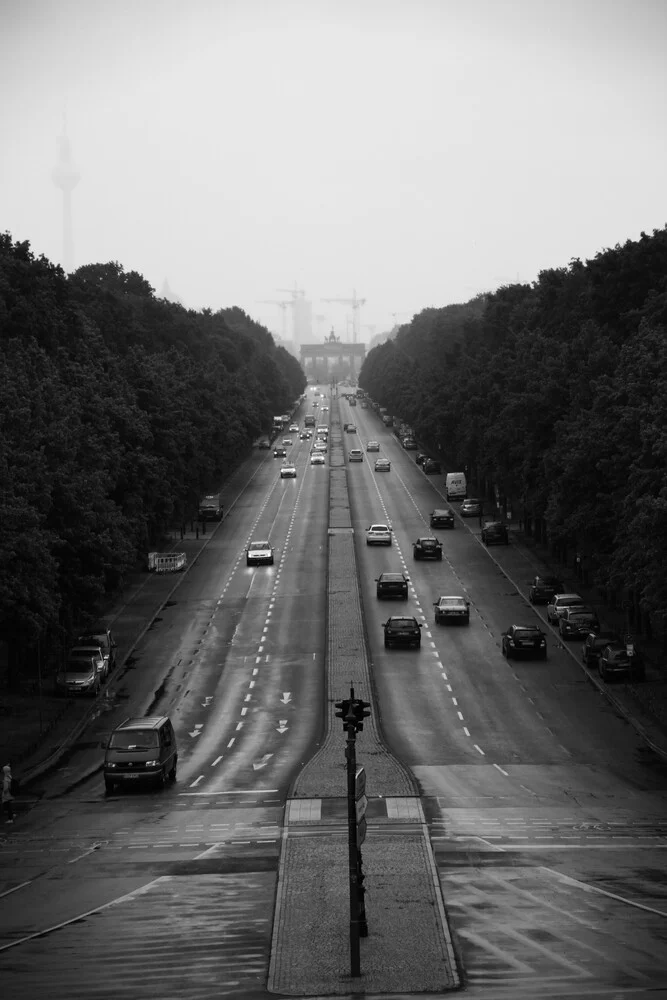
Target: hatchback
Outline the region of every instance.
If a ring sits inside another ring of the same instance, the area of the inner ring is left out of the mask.
[[[422,469],[424,473],[428,475],[441,473],[441,466],[439,462],[431,458],[427,458],[422,464]]]
[[[487,547],[492,544],[500,544],[509,545],[509,537],[507,527],[503,522],[495,521],[497,522],[488,522],[483,525],[481,533],[481,537],[483,542]]]
[[[368,442],[366,448],[367,452],[379,452],[380,448],[379,442],[372,440]]]
[[[552,624],[557,624],[560,616],[564,611],[566,607],[584,606],[585,602],[581,595],[574,593],[556,593],[547,605],[547,620]]]
[[[367,529],[366,536],[366,541],[367,545],[392,545],[392,535],[391,528],[385,524],[373,524]]]
[[[604,681],[608,681],[615,677],[626,675],[631,680],[643,680],[645,676],[644,664],[638,656],[630,656],[625,645],[619,644],[611,644],[604,647],[599,657],[598,666],[600,676]]]
[[[595,611],[591,608],[584,605],[566,608],[559,617],[558,626],[560,636],[565,639],[581,639],[586,637],[589,633],[599,628],[599,621]]]
[[[296,478],[297,474],[296,467],[290,464],[288,465],[283,465],[280,470],[280,478]]]
[[[108,664],[108,672],[114,671],[116,664],[116,642],[110,630],[103,627],[99,627],[78,637],[78,645],[94,645],[100,647]]]
[[[326,461],[323,452],[315,452],[311,454],[310,461],[310,465],[325,465]]]
[[[590,631],[582,646],[582,661],[588,666],[597,667],[601,653],[606,646],[620,644],[620,636],[616,632],[609,630],[596,632]]]
[[[460,511],[461,516],[464,517],[481,516],[483,511],[483,500],[480,498],[469,498],[463,500]]]
[[[518,656],[524,656],[536,655],[545,660],[547,653],[546,636],[538,626],[512,625],[502,635],[502,654],[509,659]]]
[[[389,472],[391,469],[391,464],[389,460],[384,458],[377,458],[374,464],[374,471],[379,472]]]
[[[361,449],[350,449],[348,456],[348,462],[363,462],[363,453]]]
[[[442,560],[442,544],[436,537],[419,537],[413,544],[413,556],[415,560],[430,558],[438,560]]]
[[[529,592],[529,599],[532,604],[548,604],[556,593],[563,593],[565,589],[561,580],[553,576],[535,576],[531,582]]]
[[[377,585],[376,590],[377,597],[381,599],[387,597],[397,597],[408,600],[408,577],[399,572],[383,572],[376,580]]]
[[[387,621],[383,623],[384,633],[384,644],[386,648],[392,645],[412,645],[419,647],[421,643],[421,631],[422,625],[413,616],[391,616]]]

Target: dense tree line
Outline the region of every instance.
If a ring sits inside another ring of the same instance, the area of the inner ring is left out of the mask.
[[[529,530],[550,543],[562,559],[574,559],[584,578],[604,589],[608,597],[628,600],[644,626],[665,632],[667,608],[667,334],[667,228],[599,253],[590,261],[572,260],[567,267],[541,272],[535,284],[507,286],[465,304],[422,311],[392,339],[368,353],[359,381],[374,399],[413,426],[419,436],[441,450],[451,466],[467,467],[475,484],[493,498],[497,487],[502,505],[520,514]]]
[[[248,451],[256,437],[271,427],[273,414],[288,411],[305,388],[305,377],[298,362],[240,309],[196,312],[158,298],[144,277],[115,263],[84,266],[70,276],[5,233],[0,235],[0,635],[17,670],[39,638],[65,635],[94,616],[101,602],[161,539],[168,528],[194,516],[200,496],[219,486]]]

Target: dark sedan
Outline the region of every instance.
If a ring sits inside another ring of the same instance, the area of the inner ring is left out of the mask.
[[[441,474],[441,466],[439,462],[431,458],[427,458],[422,464],[422,469],[426,475],[437,474]]]
[[[419,537],[413,544],[413,555],[415,560],[430,558],[438,560],[442,560],[442,543],[434,537]]]
[[[403,573],[387,572],[383,572],[376,580],[377,585],[376,590],[377,597],[381,599],[387,597],[398,597],[404,599],[408,599],[408,579]]]
[[[446,528],[453,529],[455,525],[455,520],[453,512],[448,509],[434,509],[430,515],[430,526],[433,528]]]
[[[482,541],[487,547],[492,544],[500,544],[509,545],[509,537],[507,527],[503,522],[495,521],[497,522],[489,522],[485,523],[482,529],[481,534]]]
[[[630,655],[626,646],[622,644],[612,644],[606,646],[601,652],[598,663],[599,674],[603,681],[608,681],[617,676],[625,676],[631,681],[644,679],[645,675],[644,665],[640,657],[634,653]]]
[[[531,582],[529,592],[529,600],[534,604],[548,604],[556,593],[564,593],[565,587],[561,580],[553,576],[535,576]]]

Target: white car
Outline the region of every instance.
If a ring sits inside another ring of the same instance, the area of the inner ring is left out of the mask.
[[[350,462],[363,462],[363,453],[361,449],[352,449],[349,451],[348,460]]]
[[[280,472],[280,478],[296,478],[297,474],[295,465],[288,464],[290,465],[282,465]]]
[[[380,447],[379,442],[372,440],[368,442],[366,448],[367,452],[380,452]]]
[[[377,458],[374,464],[374,470],[377,472],[389,472],[391,469],[391,464],[389,460],[384,458]]]
[[[311,454],[310,463],[312,465],[325,465],[326,461],[323,452],[315,452]]]
[[[327,406],[323,406],[322,408],[322,412],[327,412],[329,411],[329,407]]]
[[[456,596],[441,596],[437,602],[434,602],[435,610],[435,620],[436,624],[440,624],[458,622],[469,624],[470,612],[469,614],[470,602],[465,596],[454,595]]]
[[[290,438],[285,438],[282,440],[282,444],[286,447],[291,447],[292,443],[292,439]]]
[[[584,607],[586,603],[581,595],[574,593],[562,593],[560,594],[555,594],[551,601],[547,604],[547,620],[553,624],[558,624],[559,618],[567,607]]]
[[[327,443],[321,440],[316,440],[313,445],[312,450],[313,452],[326,453],[327,451]]]
[[[252,541],[249,545],[246,551],[246,561],[248,566],[255,565],[263,563],[273,565],[274,561],[274,555],[273,548],[268,540],[262,540],[260,541]]]
[[[288,427],[290,433],[298,433],[299,431],[299,427],[297,424],[293,424]]]
[[[385,524],[373,524],[366,530],[366,545],[392,545],[392,532],[390,527]]]

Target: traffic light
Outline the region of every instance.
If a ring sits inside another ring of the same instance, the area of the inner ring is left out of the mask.
[[[336,711],[335,715],[343,720],[343,727],[346,728],[347,724],[347,719],[350,709],[351,701],[349,700],[343,700],[335,703]]]
[[[371,714],[369,710],[371,706],[369,702],[366,702],[360,699],[355,699],[352,705],[352,709],[355,717],[356,731],[363,731],[363,720]]]

